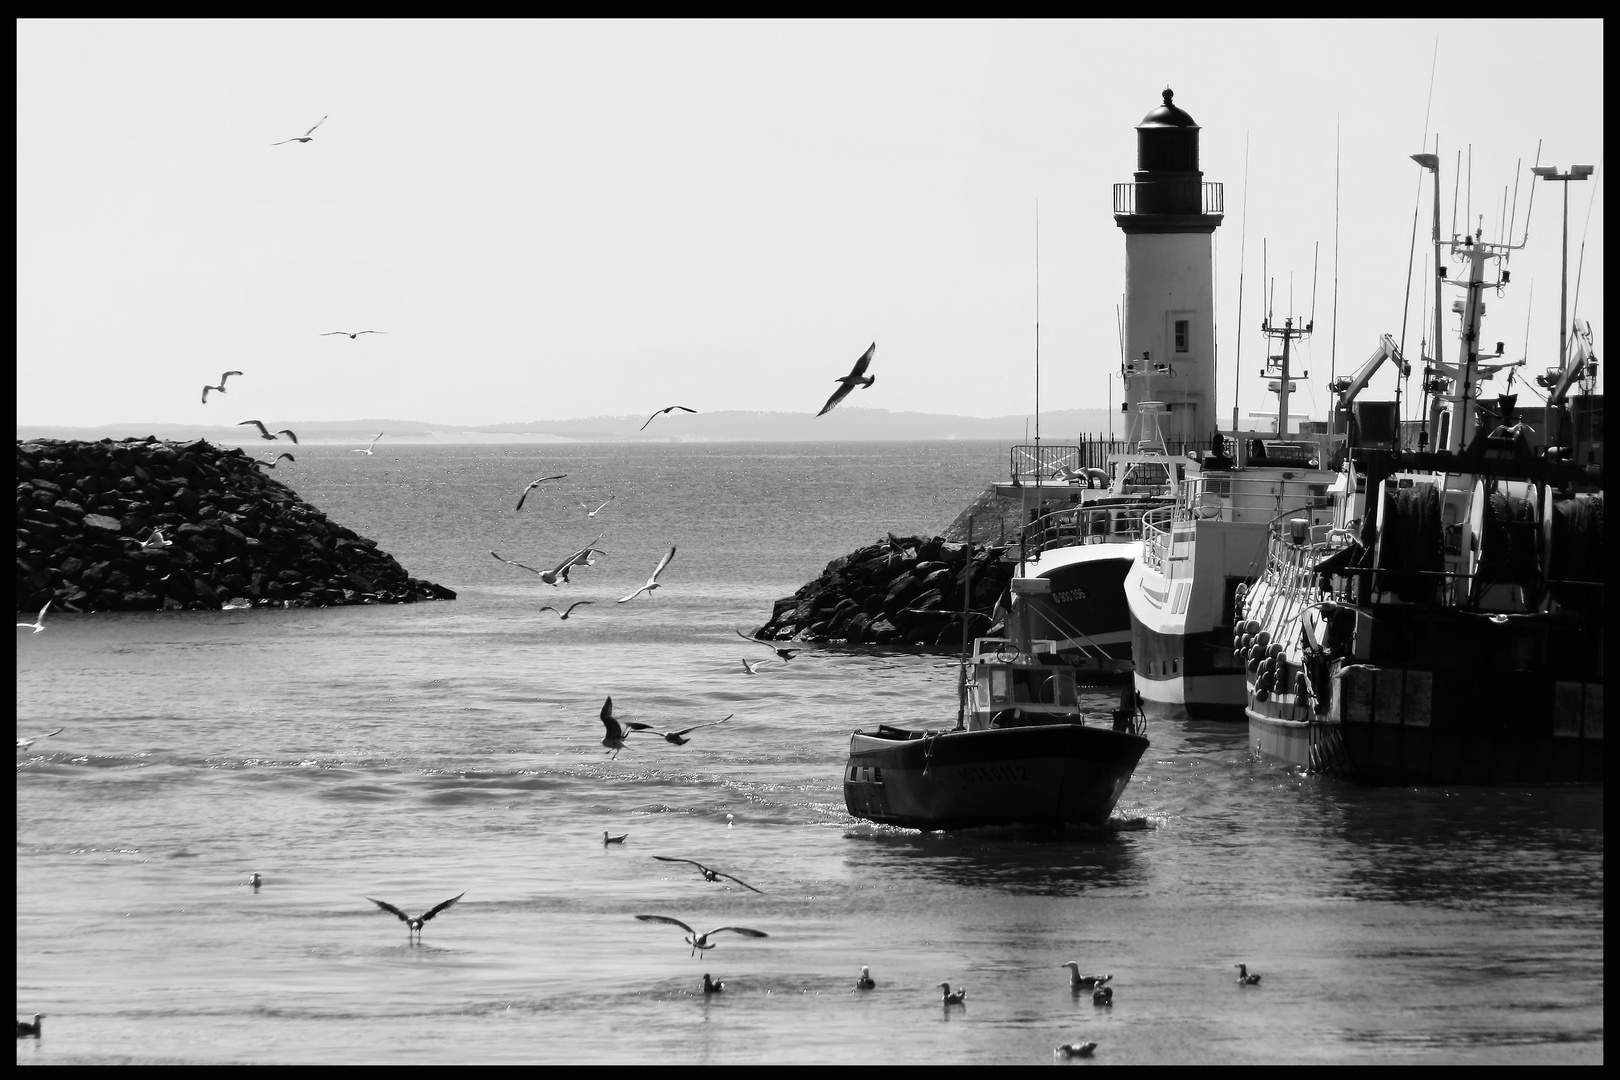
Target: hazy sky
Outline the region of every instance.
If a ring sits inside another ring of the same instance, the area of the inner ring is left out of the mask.
[[[1034,411],[1037,202],[1042,409],[1119,406],[1117,306],[1123,286],[1124,238],[1112,219],[1112,185],[1133,179],[1136,126],[1168,86],[1200,126],[1204,180],[1225,183],[1226,223],[1216,232],[1220,414],[1229,418],[1238,355],[1243,412],[1262,407],[1262,241],[1267,242],[1276,314],[1316,312],[1303,405],[1322,414],[1334,330],[1335,142],[1339,145],[1338,371],[1357,367],[1385,331],[1400,339],[1420,170],[1407,156],[1441,142],[1443,225],[1449,232],[1459,149],[1465,202],[1494,238],[1521,159],[1515,240],[1523,234],[1538,139],[1542,164],[1603,163],[1603,35],[1600,21],[1467,22],[806,22],[36,21],[18,23],[18,423],[34,424],[391,418],[466,424],[646,413],[663,406],[813,412],[872,340],[876,383],[848,405],[982,416]],[[1538,182],[1528,248],[1512,258],[1513,285],[1489,301],[1484,335],[1541,370],[1557,358],[1561,185]],[[1604,168],[1570,189],[1570,291],[1585,238],[1579,301],[1602,349]],[[1430,189],[1423,187],[1407,353],[1425,336]],[[204,407],[199,390],[227,368],[246,372]],[[311,142],[272,146],[325,118]],[[337,329],[387,331],[355,339],[319,336]],[[1243,338],[1237,332],[1241,249]]]

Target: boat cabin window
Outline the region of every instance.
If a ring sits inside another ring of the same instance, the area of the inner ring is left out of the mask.
[[[1077,703],[1076,686],[1072,672],[1064,669],[1044,668],[990,668],[988,683],[981,678],[977,683],[977,704],[980,709],[995,709],[1017,704],[1036,704],[1073,706]]]

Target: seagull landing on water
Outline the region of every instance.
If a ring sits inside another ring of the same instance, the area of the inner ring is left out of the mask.
[[[386,332],[371,330],[365,330],[356,332],[340,331],[323,333],[318,336],[347,336],[354,339],[363,334],[385,334]]]
[[[857,386],[870,387],[875,381],[875,376],[864,374],[872,360],[875,350],[875,341],[858,360],[849,374],[837,380],[841,385],[832,395],[817,415],[824,415],[835,407]]]
[[[567,620],[574,609],[580,606],[593,604],[593,601],[583,600],[572,603],[564,612],[548,605],[542,606],[539,611],[551,610],[560,614],[560,620]]]
[[[43,621],[48,610],[54,601],[49,601],[40,610],[34,622],[30,623],[18,623],[17,628],[30,628],[33,633],[37,633],[42,632],[45,628]]]
[[[374,447],[376,443],[385,433],[380,431],[373,439],[367,448],[362,449],[358,448],[352,449],[351,452],[361,453],[370,456],[374,454]]]
[[[696,410],[677,405],[672,405],[651,414],[638,431],[643,430],[659,415],[666,414],[677,409],[690,413],[696,413]]]
[[[633,730],[651,730],[651,726],[643,723],[620,721],[614,716],[612,698],[608,696],[600,712],[600,718],[606,731],[602,744],[611,750],[611,757],[616,758],[617,753],[623,749],[625,740]]]
[[[1081,975],[1078,963],[1071,961],[1059,966],[1070,970],[1070,987],[1076,989],[1092,989],[1102,986],[1113,978],[1112,974]]]
[[[939,985],[942,991],[942,1004],[946,1006],[965,1004],[965,987],[952,991],[948,982],[943,982]]]
[[[734,926],[724,926],[699,934],[690,926],[675,918],[657,915],[636,915],[635,918],[642,921],[665,923],[677,926],[686,931],[687,935],[684,939],[692,948],[692,955],[714,948],[714,944],[709,942],[708,938],[721,932],[729,931],[756,938],[768,937],[767,933],[749,928]]]
[[[799,653],[802,649],[794,649],[780,648],[770,643],[758,638],[751,637],[734,628],[734,632],[745,641],[760,645],[769,649],[785,662],[790,660]]]
[[[1063,1057],[1090,1057],[1098,1044],[1093,1041],[1059,1045],[1053,1053]]]
[[[1261,980],[1260,974],[1249,974],[1246,964],[1240,963],[1235,965],[1239,968],[1240,972],[1238,981],[1239,985],[1257,985]]]
[[[66,728],[60,727],[42,736],[38,736],[31,738],[26,738],[18,737],[16,740],[16,748],[20,750],[27,750],[33,745],[37,738],[55,736]]]
[[[521,510],[528,493],[542,483],[551,480],[565,478],[568,474],[558,474],[554,475],[541,477],[529,483],[521,494],[519,499],[515,507],[515,511]]]
[[[614,844],[622,845],[628,836],[628,832],[616,835],[612,835],[608,832],[604,830],[603,837],[603,847]]]
[[[220,393],[225,393],[226,389],[225,384],[228,378],[233,375],[243,375],[241,371],[232,370],[224,372],[221,376],[218,385],[205,385],[202,389],[202,403],[206,404],[208,395],[210,391],[216,391]]]
[[[433,907],[421,915],[413,918],[400,909],[388,903],[368,897],[365,898],[383,910],[392,913],[408,925],[408,938],[419,941],[423,925],[439,913],[456,903],[466,893],[462,893]]]
[[[291,142],[306,143],[312,140],[313,131],[317,129],[328,117],[324,116],[317,123],[307,130],[304,136],[294,137],[271,144],[274,145],[283,145]]]
[[[644,592],[650,594],[659,587],[658,577],[672,560],[676,552],[677,547],[673,546],[656,567],[645,584],[630,594],[615,601],[622,604],[635,598]]]
[[[281,452],[272,460],[257,463],[262,464],[271,469],[276,468],[280,460],[285,459],[296,462],[295,456],[289,452]]]
[[[875,988],[876,984],[874,980],[870,977],[868,966],[862,966],[860,976],[856,983],[857,989],[864,990],[869,990]]]
[[[763,894],[763,892],[734,876],[713,870],[694,860],[654,855],[654,858],[660,861],[688,863],[698,868],[704,879],[709,882],[716,882],[723,877],[759,894]]]
[[[258,427],[261,434],[261,438],[268,441],[274,441],[281,435],[287,435],[296,445],[298,441],[296,434],[289,429],[280,429],[272,434],[261,420],[251,419],[239,422],[236,426],[254,425]]]

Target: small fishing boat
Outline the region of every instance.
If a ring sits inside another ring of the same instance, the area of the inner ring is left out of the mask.
[[[999,825],[1094,826],[1106,823],[1149,743],[1133,704],[1115,710],[1112,717],[1087,717],[1079,707],[1075,665],[1059,653],[1056,641],[1024,636],[1029,623],[1027,597],[1046,594],[1052,584],[1043,578],[1013,578],[1012,637],[979,637],[962,663],[958,725],[948,729],[881,724],[875,730],[853,732],[843,787],[850,814],[875,822],[929,831]]]

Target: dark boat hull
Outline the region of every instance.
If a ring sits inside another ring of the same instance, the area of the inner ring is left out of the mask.
[[[1149,743],[1143,736],[1102,727],[1062,724],[927,735],[883,726],[877,734],[854,733],[844,779],[845,804],[852,815],[879,823],[928,830],[938,830],[1003,825],[1099,825],[1106,822]]]

